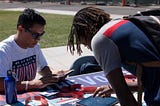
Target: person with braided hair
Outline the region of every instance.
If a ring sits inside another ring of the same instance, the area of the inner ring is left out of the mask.
[[[159,61],[160,57],[159,53],[156,48],[149,39],[144,32],[140,30],[137,26],[130,21],[122,18],[116,19],[112,19],[109,14],[102,10],[98,8],[92,7],[87,7],[80,10],[75,14],[68,39],[67,50],[68,48],[73,55],[75,51],[75,45],[78,54],[80,55],[83,52],[81,48],[81,43],[92,51],[96,60],[101,67],[104,72],[106,77],[111,85],[109,86],[103,86],[96,90],[93,96],[101,96],[104,94],[109,95],[114,92],[115,92],[119,101],[122,106],[137,106],[138,103],[132,94],[131,89],[132,85],[126,83],[123,75],[121,67],[123,67],[130,72],[136,76],[136,66],[134,65],[128,64],[128,62],[136,62],[138,63],[150,61]],[[144,100],[148,106],[160,106],[160,68],[151,68],[143,67],[142,72],[142,77],[141,77],[143,88],[144,94]]]

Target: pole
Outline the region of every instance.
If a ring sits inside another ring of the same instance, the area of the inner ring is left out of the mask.
[[[125,6],[125,0],[122,0],[122,6]]]
[[[66,0],[66,4],[69,5],[70,5],[70,0]]]

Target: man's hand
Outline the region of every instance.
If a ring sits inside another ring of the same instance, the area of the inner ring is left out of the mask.
[[[50,75],[44,76],[43,77],[39,79],[45,84],[50,84],[53,83],[51,84],[56,83],[65,79],[66,76],[62,76],[54,74]]]
[[[29,86],[34,86],[32,87],[40,89],[46,87],[48,85],[54,84],[59,82],[60,81],[64,80],[65,78],[66,77],[62,77],[54,74],[52,75],[44,76],[41,78],[37,80],[35,80],[29,81]]]
[[[102,97],[104,97],[111,96],[111,95],[113,92],[112,87],[109,85],[104,85],[100,87],[97,87],[96,91],[94,92],[93,97],[97,96]]]
[[[42,82],[42,83],[47,85],[54,84],[61,81],[65,80],[66,76],[67,77],[65,73],[69,71],[70,70],[64,71],[65,70],[58,71],[54,71],[53,73],[53,71],[50,67],[46,66],[38,73],[42,76],[39,80],[43,81]]]
[[[60,70],[62,71],[58,71],[56,74],[62,77],[65,76],[63,77],[68,77],[66,76],[73,72],[73,70]]]
[[[40,80],[31,80],[33,81],[29,81],[28,84],[28,85],[33,87],[36,88],[40,89],[46,87],[47,85]]]

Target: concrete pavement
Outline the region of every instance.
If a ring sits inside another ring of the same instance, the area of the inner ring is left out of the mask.
[[[160,7],[158,5],[150,6],[136,6],[138,7],[130,6],[123,6],[119,5],[115,6],[105,5],[95,5],[93,2],[91,5],[91,3],[87,5],[82,5],[79,3],[77,3],[71,2],[71,5],[68,5],[60,4],[60,2],[45,2],[41,4],[40,2],[26,2],[28,3],[21,2],[17,2],[15,1],[12,3],[3,2],[7,0],[0,0],[0,9],[13,8],[26,8],[43,9],[55,10],[72,11],[77,11],[85,7],[92,6],[97,7],[104,10],[105,11],[111,14],[124,15],[134,14],[138,11],[141,11],[152,8],[156,8]],[[25,0],[20,0],[23,1]],[[29,1],[31,0],[27,0]]]
[[[42,49],[42,51],[44,54],[46,58],[48,63],[52,68],[61,70],[62,69],[69,69],[72,63],[78,58],[82,56],[91,55],[93,55],[93,53],[89,50],[83,46],[82,45],[83,52],[81,56],[77,55],[76,53],[76,51],[74,55],[71,55],[69,51],[67,51],[67,47],[65,46],[62,46],[58,47],[46,48]]]

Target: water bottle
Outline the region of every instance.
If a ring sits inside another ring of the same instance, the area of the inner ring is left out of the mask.
[[[5,88],[6,102],[6,103],[11,104],[18,102],[17,101],[17,94],[16,85],[16,81],[14,77],[12,76],[12,72],[13,71],[9,70],[7,72],[7,78],[6,76],[4,80]]]

